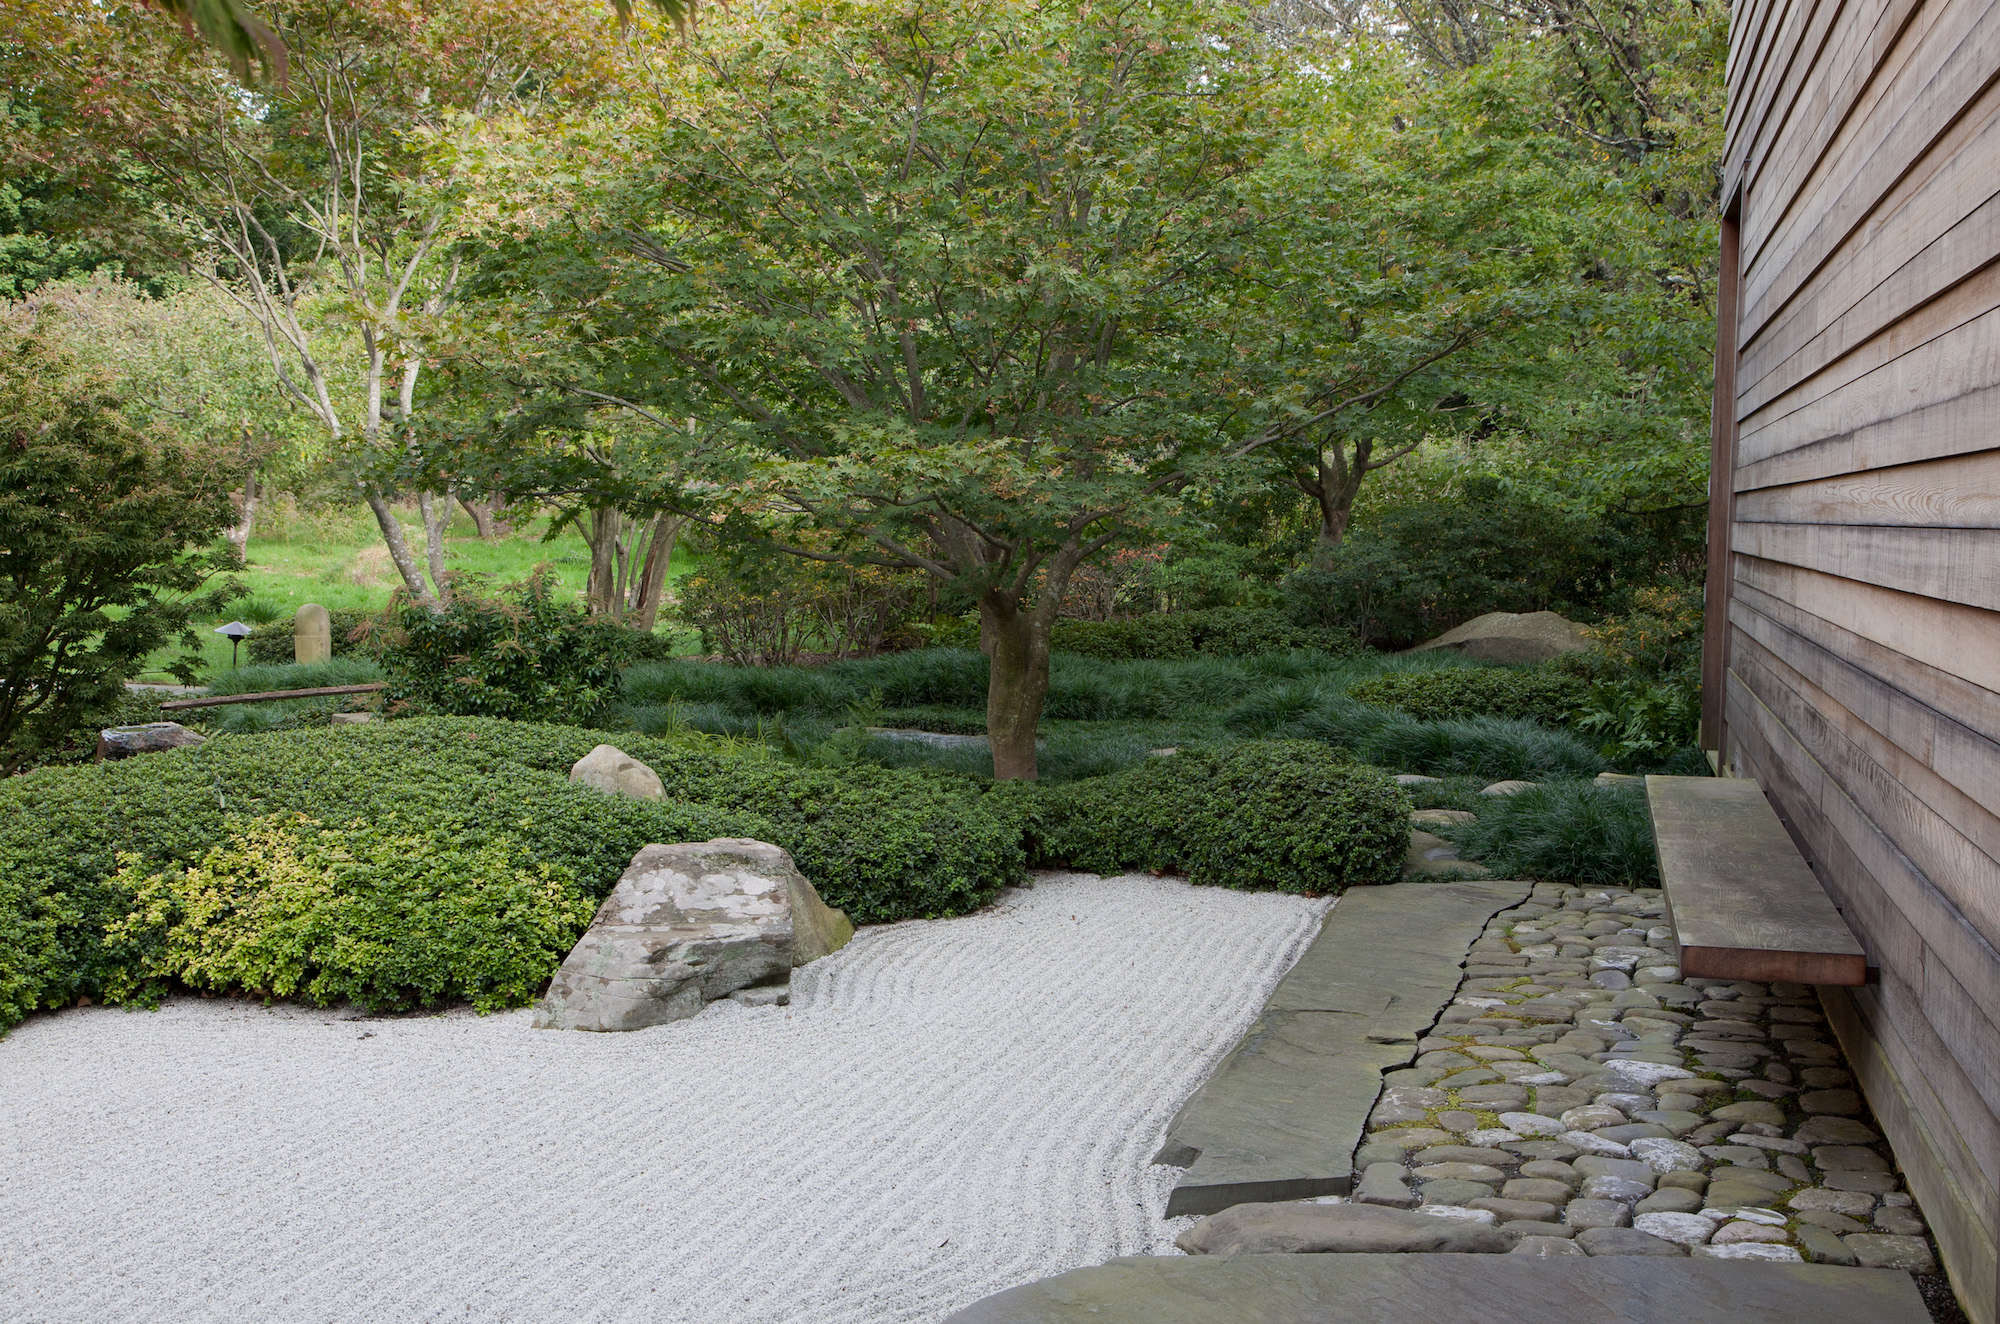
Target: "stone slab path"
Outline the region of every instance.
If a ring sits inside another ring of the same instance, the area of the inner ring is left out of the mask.
[[[1186,1168],[1168,1204],[1168,1216],[1211,1213],[1244,1202],[1294,1199],[1350,1192],[1355,1148],[1380,1089],[1381,1070],[1408,1063],[1418,1051],[1417,1038],[1431,1026],[1460,984],[1462,955],[1496,911],[1525,900],[1530,884],[1517,882],[1460,882],[1357,889],[1348,893],[1221,1066],[1174,1118],[1156,1161]]]
[[[1526,902],[1495,915],[1468,955],[1463,982],[1410,1067],[1389,1073],[1357,1159],[1357,1200],[1494,1223],[1516,1237],[1515,1254],[1538,1256],[1651,1256],[1796,1262],[1933,1271],[1936,1263],[1925,1225],[1865,1107],[1809,987],[1682,979],[1660,893],[1537,885]]]
[[[948,1324],[1356,1324],[1409,1324],[1413,1321],[1531,1321],[1535,1324],[1683,1324],[1920,1324],[1929,1317],[1908,1275],[1883,1271],[1623,1257],[1560,1262],[1507,1255],[1238,1255],[1190,1259],[1126,1258],[1008,1291],[951,1316]]]

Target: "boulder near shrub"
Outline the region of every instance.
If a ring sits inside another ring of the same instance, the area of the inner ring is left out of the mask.
[[[668,798],[653,802],[603,794],[568,781],[568,767],[604,739],[600,731],[553,725],[435,717],[349,727],[213,737],[204,746],[89,767],[47,768],[0,782],[0,1029],[34,1010],[174,979],[197,986],[276,993],[284,971],[298,971],[298,993],[410,1006],[463,997],[489,1005],[525,1000],[562,958],[553,936],[569,912],[543,885],[562,881],[586,905],[604,897],[641,845],[745,835],[786,847],[826,900],[862,923],[965,913],[1024,876],[1020,824],[965,779],[883,769],[805,770],[723,740],[620,738],[622,748],[660,773]],[[308,866],[350,880],[352,889],[281,903],[257,892]],[[255,939],[239,968],[219,955],[236,938]],[[322,941],[367,947],[332,962]],[[391,941],[396,913],[410,915],[407,944]],[[498,931],[481,928],[494,909],[511,917]],[[553,951],[534,980],[522,974]]]

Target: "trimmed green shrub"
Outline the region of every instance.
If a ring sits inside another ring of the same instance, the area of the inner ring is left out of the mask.
[[[1637,782],[1603,787],[1581,780],[1550,782],[1476,806],[1477,822],[1436,827],[1431,829],[1458,845],[1464,858],[1475,860],[1501,876],[1590,885],[1659,886],[1651,819],[1643,790]]]
[[[1408,798],[1381,771],[1345,762],[1324,746],[1307,742],[1250,743],[1231,750],[1207,779],[1198,804],[1179,833],[1191,880],[1235,888],[1263,888],[1317,895],[1359,885],[1392,883],[1400,879],[1408,852],[1411,808]]]
[[[551,576],[539,573],[499,596],[481,596],[469,582],[458,585],[450,603],[435,611],[409,602],[396,611],[393,626],[384,633],[379,657],[390,681],[388,699],[446,715],[499,717],[522,721],[587,722],[598,716],[619,694],[632,631],[590,619],[581,607],[557,597]]]
[[[120,967],[107,992],[111,999],[155,1002],[173,983],[206,991],[303,998],[319,1005],[347,1001],[378,1012],[464,1000],[483,1012],[526,1003],[536,997],[593,916],[594,906],[567,870],[532,861],[510,837],[447,844],[419,831],[381,829],[361,823],[333,827],[301,815],[232,821],[227,839],[190,866],[147,874],[135,863],[120,871],[112,886],[131,892],[134,908],[107,929],[107,947]]]
[[[386,620],[382,613],[363,609],[340,608],[329,610],[332,656],[337,659],[366,657],[371,652],[373,628]],[[255,627],[243,643],[243,661],[259,666],[295,664],[295,616],[287,616]]]
[[[1323,745],[1297,740],[1200,749],[1154,758],[1125,771],[1045,790],[1033,818],[1034,854],[1041,864],[1110,873],[1133,869],[1185,871],[1194,883],[1317,894],[1397,880],[1407,853],[1410,805],[1407,797],[1382,773],[1345,761]]]
[[[364,726],[214,738],[202,746],[91,767],[46,769],[0,782],[0,969],[0,1029],[34,1009],[104,994],[126,959],[104,946],[105,928],[129,913],[138,881],[199,864],[249,818],[305,814],[331,832],[404,841],[403,867],[414,873],[498,841],[521,867],[571,879],[586,899],[605,896],[641,845],[729,836],[753,836],[787,848],[827,901],[864,923],[971,911],[1024,875],[1019,831],[969,782],[939,775],[861,768],[832,772],[798,769],[759,751],[716,741],[619,737],[622,747],[660,772],[670,797],[661,803],[605,795],[567,781],[567,770],[603,736],[576,728],[471,719],[425,718]]]
[[[1356,685],[1348,692],[1356,700],[1385,706],[1421,720],[1497,717],[1528,720],[1559,728],[1570,721],[1588,696],[1589,687],[1576,676],[1539,668],[1464,667],[1384,674]]]

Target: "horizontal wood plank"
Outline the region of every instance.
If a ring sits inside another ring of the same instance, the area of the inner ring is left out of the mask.
[[[1827,269],[1743,346],[1739,396],[1741,410],[1747,414],[1796,387],[1911,313],[1995,261],[1996,216],[2000,216],[2000,86],[1995,87],[1936,145],[1924,163],[1901,181],[1864,229],[1846,238]]]
[[[386,682],[371,683],[206,697],[166,702],[160,705],[162,711],[178,711],[257,702],[278,701],[382,692],[388,687]]]
[[[1988,426],[1991,388],[2000,381],[2000,309],[1990,308],[1788,413],[1754,425],[1747,419],[1739,426],[1738,467],[1752,470],[1793,450],[1812,449],[1802,471],[1758,476],[1760,486],[1991,449],[1994,435]]]
[[[1739,522],[1731,530],[1731,545],[1738,553],[1947,602],[1997,610],[2000,603],[2000,530]]]
[[[1854,986],[1866,982],[1867,964],[1863,948],[1810,871],[1755,782],[1740,779],[1649,776],[1646,782],[1665,894],[1678,941],[1682,972],[1688,976]]]
[[[1863,224],[1884,197],[1987,86],[2000,64],[2000,10],[1983,0],[1951,0],[1928,7],[1936,21],[1912,24],[1882,67],[1891,72],[1874,104],[1862,108],[1806,179],[1799,192],[1813,200],[1767,251],[1756,251],[1746,278],[1743,335],[1747,342],[1822,268],[1847,236]]]
[[[1806,482],[1739,492],[1734,503],[1735,518],[1741,522],[2000,529],[2000,448],[1970,455],[1832,476]]]
[[[1735,561],[1736,579],[1908,658],[2000,695],[2000,616],[1982,609],[1954,604],[1777,562],[1739,555]]]

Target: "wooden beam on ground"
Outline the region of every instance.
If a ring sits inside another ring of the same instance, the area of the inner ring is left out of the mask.
[[[1860,986],[1867,981],[1867,959],[1861,944],[1826,894],[1754,779],[1648,776],[1647,788],[1669,917],[1676,932],[1683,976],[1818,985]]]
[[[323,687],[198,698],[165,702],[160,705],[162,711],[180,711],[255,702],[278,701],[380,692],[388,687],[385,681],[351,685]]]

